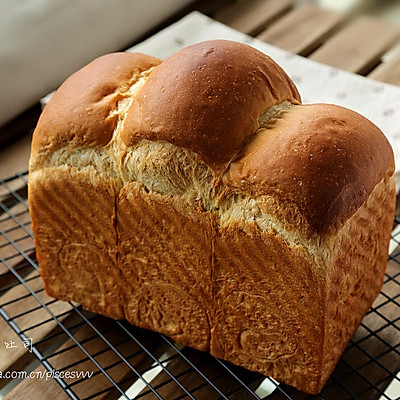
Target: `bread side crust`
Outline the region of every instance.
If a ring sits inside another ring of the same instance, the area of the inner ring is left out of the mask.
[[[216,208],[212,211],[205,209],[200,200],[179,195],[173,197],[150,190],[142,184],[131,182],[122,187],[117,179],[112,186],[99,182],[91,186],[88,173],[64,166],[33,174],[30,194],[34,221],[42,221],[42,225],[34,225],[35,237],[38,242],[38,257],[47,292],[55,297],[80,303],[85,308],[113,318],[125,318],[137,326],[163,333],[182,343],[201,350],[210,350],[215,356],[264,374],[310,393],[317,393],[323,386],[355,330],[381,288],[392,221],[390,216],[394,209],[394,179],[387,177],[378,184],[366,202],[336,234],[323,236],[319,242],[300,240],[298,232],[286,231],[278,219],[272,224],[270,214],[264,222],[258,210],[256,218],[251,208],[240,213]],[[93,209],[91,219],[73,219],[78,213],[84,214],[89,203]],[[229,204],[253,204],[253,198],[233,200]],[[375,227],[373,236],[365,236],[366,225]],[[56,194],[58,209],[50,210]],[[101,207],[103,217],[99,222],[95,217]],[[372,257],[377,262],[366,270]]]
[[[306,391],[316,385],[320,377],[322,352],[323,322],[324,310],[321,303],[326,291],[325,275],[322,269],[311,261],[307,249],[301,246],[289,246],[278,232],[262,231],[250,220],[245,233],[236,223],[227,228],[219,228],[214,247],[216,316],[211,338],[211,353],[218,357],[261,373]]]
[[[124,317],[120,300],[120,276],[115,266],[117,262],[117,237],[115,229],[116,218],[115,211],[115,200],[118,194],[120,184],[118,180],[92,181],[87,171],[80,171],[67,166],[34,172],[30,176],[28,191],[31,217],[37,257],[46,292],[53,297],[67,301],[76,301],[86,309],[117,319]]]
[[[346,345],[351,338],[381,290],[387,265],[388,249],[393,223],[396,199],[396,187],[394,178],[389,172],[376,186],[371,194],[360,209],[347,221],[338,234],[326,237],[324,250],[327,261],[330,265],[327,283],[328,291],[325,300],[325,310],[324,329],[325,333],[324,340],[321,385],[327,380],[345,349]]]
[[[357,114],[331,106],[292,106],[300,100],[294,85],[279,68],[248,48],[240,54],[249,56],[251,66],[240,63],[223,72],[220,67],[232,59],[234,45],[218,42],[207,49],[202,45],[181,53],[168,63],[143,56],[111,56],[97,62],[70,80],[46,109],[34,135],[30,165],[29,198],[39,263],[47,292],[61,299],[78,301],[87,309],[115,318],[126,318],[139,326],[164,333],[181,342],[273,377],[310,393],[319,391],[371,300],[379,291],[390,232],[394,198],[392,178],[379,182],[393,173],[393,155],[387,141],[377,128]],[[218,88],[232,84],[230,108],[225,105],[223,93],[211,93],[210,99],[185,103],[183,118],[178,106],[182,97],[192,97],[190,86],[205,79],[213,64],[218,66],[215,81],[203,87]],[[196,66],[193,80],[178,82],[167,96],[175,106],[170,109],[158,98],[166,88],[159,84],[170,83],[168,72],[182,56],[184,69],[190,65],[190,57],[200,51],[205,64]],[[74,97],[92,68],[99,73],[76,105]],[[249,91],[233,87],[252,77],[265,86]],[[109,81],[101,74],[114,68],[121,57],[128,61]],[[373,219],[376,229],[369,238],[362,234],[366,219]],[[298,135],[306,143],[298,159],[291,152],[300,149],[293,141]],[[369,254],[375,265],[363,275],[365,256]],[[164,107],[154,127],[152,116],[160,103]],[[275,69],[278,79],[268,80],[268,67]],[[144,109],[147,116],[138,130],[137,119]],[[284,148],[267,145],[274,135]],[[387,205],[385,215],[376,212],[382,204]],[[71,121],[64,115],[78,109]],[[249,122],[240,119],[248,113],[252,114]],[[337,240],[347,251],[337,250]],[[342,154],[341,141],[349,146]],[[370,151],[359,151],[366,142]],[[221,336],[232,337],[228,343]],[[322,209],[329,212],[320,218]],[[334,193],[333,198],[321,194]]]
[[[198,201],[190,204],[189,211],[187,199],[177,196],[172,198],[147,191],[140,185],[129,183],[120,192],[117,208],[118,256],[118,265],[122,278],[123,305],[126,319],[136,326],[157,331],[167,335],[179,342],[200,350],[210,350],[210,328],[214,318],[214,307],[211,258],[213,238],[212,219],[211,213],[204,210]]]

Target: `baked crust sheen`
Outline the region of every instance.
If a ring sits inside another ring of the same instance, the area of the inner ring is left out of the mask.
[[[295,86],[285,72],[271,59],[259,51],[240,43],[228,41],[213,41],[200,43],[183,49],[163,62],[161,68],[156,68],[138,94],[128,113],[122,138],[129,147],[142,138],[153,140],[165,140],[177,146],[188,148],[201,156],[206,163],[216,168],[230,161],[259,126],[259,118],[265,110],[285,100],[296,104],[300,102],[300,96]]]
[[[377,183],[382,180],[386,173],[394,170],[392,149],[378,128],[364,117],[348,109],[339,106],[327,104],[312,104],[293,107],[270,125],[260,130],[253,140],[244,149],[231,166],[225,180],[227,186],[232,185],[254,196],[270,194],[284,202],[296,205],[302,215],[306,216],[308,223],[320,233],[336,230],[363,204]]]
[[[32,139],[32,156],[39,153],[48,153],[64,146],[75,147],[92,147],[105,146],[111,139],[119,116],[111,114],[118,102],[124,98],[124,93],[128,87],[136,82],[141,73],[160,63],[159,59],[138,53],[113,53],[98,58],[69,77],[58,89],[44,109],[39,120]]]
[[[147,55],[119,53],[101,57],[69,78],[46,106],[33,136],[28,193],[38,260],[46,291],[56,298],[80,302],[84,308],[166,334],[177,341],[274,378],[309,393],[319,393],[360,322],[382,286],[395,203],[393,151],[385,137],[374,124],[353,111],[327,104],[301,105],[298,91],[282,69],[268,57],[246,45],[223,40],[200,43],[185,49],[163,62]]]

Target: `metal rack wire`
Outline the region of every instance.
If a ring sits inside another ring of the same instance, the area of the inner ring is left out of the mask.
[[[400,382],[400,345],[400,228],[394,231],[391,244],[392,250],[382,292],[360,326],[327,384],[319,396],[310,396],[283,385],[279,385],[271,379],[221,361],[205,353],[184,347],[161,335],[136,328],[123,321],[114,321],[82,310],[78,305],[54,300],[45,294],[36,261],[27,200],[27,172],[0,181],[0,313],[4,320],[0,326],[0,332],[14,332],[18,337],[18,353],[6,368],[12,369],[17,358],[20,366],[30,351],[43,365],[33,372],[45,373],[57,382],[71,399],[263,399],[272,391],[270,399],[393,399],[400,395],[391,389]],[[396,217],[396,224],[400,224],[400,218]]]

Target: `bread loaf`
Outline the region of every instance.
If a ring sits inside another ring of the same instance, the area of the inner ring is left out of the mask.
[[[219,40],[199,43],[179,51],[165,61],[141,54],[117,53],[100,57],[65,81],[44,110],[33,136],[29,181],[29,202],[38,261],[47,293],[55,298],[79,302],[84,308],[116,319],[126,319],[136,326],[160,332],[182,343],[311,393],[319,393],[359,324],[378,294],[383,281],[395,204],[394,161],[391,147],[382,132],[367,119],[349,109],[327,104],[302,105],[297,89],[285,72],[270,58],[249,46],[231,41]]]

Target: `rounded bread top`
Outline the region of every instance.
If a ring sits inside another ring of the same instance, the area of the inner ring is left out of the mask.
[[[130,146],[142,138],[153,140],[165,140],[177,146],[187,148],[198,154],[207,164],[217,169],[230,161],[259,126],[259,118],[266,109],[285,100],[296,104],[300,103],[300,96],[294,84],[283,70],[269,57],[250,46],[236,42],[224,40],[215,40],[198,43],[178,51],[153,70],[146,83],[139,91],[128,113],[121,136],[126,145]]]
[[[55,150],[64,146],[79,147],[92,147],[105,146],[111,139],[119,117],[113,112],[116,108],[118,103],[124,96],[124,92],[138,79],[141,72],[148,70],[152,67],[159,64],[161,60],[150,56],[138,53],[124,53],[120,52],[101,56],[73,74],[60,86],[44,109],[37,124],[32,140],[32,151],[35,152]]]
[[[295,204],[297,208],[315,230],[320,233],[339,228],[363,203],[380,180],[394,172],[394,158],[392,149],[388,141],[379,128],[366,118],[351,110],[339,106],[327,104],[297,105],[285,112],[268,127],[260,130],[232,164],[224,178],[224,183],[229,187],[234,187],[253,196],[271,195],[279,199],[281,203]]]

